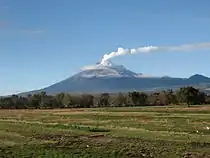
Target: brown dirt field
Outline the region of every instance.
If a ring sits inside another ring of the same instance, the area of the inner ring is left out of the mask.
[[[47,113],[62,112],[75,112],[88,111],[84,109],[1,109],[0,112],[0,114],[2,114],[6,112],[8,113],[6,114],[10,113],[14,114],[15,113],[44,113],[49,112]]]
[[[158,108],[149,108],[149,110],[160,111],[209,111],[210,110],[210,106],[200,106],[198,107],[183,107],[185,108],[181,107],[169,108],[170,107]]]

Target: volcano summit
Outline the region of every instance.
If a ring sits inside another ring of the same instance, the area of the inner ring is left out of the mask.
[[[103,61],[96,63],[96,65],[91,66],[87,66],[83,68],[83,71],[73,76],[82,77],[100,77],[136,77],[140,75],[142,75],[133,72],[127,69],[122,65],[117,65],[111,62],[111,61],[105,60],[107,61]]]
[[[185,86],[210,86],[210,78],[200,75],[196,74],[188,78],[183,78],[161,77],[153,77],[145,75],[140,73],[136,73],[129,70],[122,65],[116,65],[110,61],[107,60],[96,63],[96,65],[88,66],[84,67],[81,72],[78,73],[58,83],[52,85],[46,88],[26,93],[37,93],[44,90],[48,94],[55,94],[60,92],[81,93],[91,93],[114,92],[126,92],[136,90],[150,91],[157,90],[170,89],[174,89]]]

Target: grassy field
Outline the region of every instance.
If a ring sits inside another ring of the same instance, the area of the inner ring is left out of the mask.
[[[188,107],[175,106],[173,107],[149,107],[127,108],[111,108],[79,109],[65,109],[43,110],[0,110],[0,157],[32,157],[36,158],[41,157],[57,158],[68,157],[93,157],[97,158],[104,157],[144,157],[148,158],[153,157],[171,157],[169,158],[178,157],[210,157],[210,106]]]

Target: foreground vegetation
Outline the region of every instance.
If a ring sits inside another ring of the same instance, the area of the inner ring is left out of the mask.
[[[153,157],[183,157],[187,158],[194,157],[210,157],[210,106],[195,106],[187,107],[182,106],[130,107],[107,108],[59,109],[47,109],[9,110],[0,110],[0,157],[50,157],[109,157],[144,157],[148,158]]]
[[[54,96],[48,95],[44,92],[39,93],[37,94],[29,95],[25,97],[14,95],[8,97],[4,97],[0,98],[0,108],[5,109],[14,109],[43,108],[79,108],[102,107],[121,107],[130,106],[161,105],[167,105],[182,104],[193,105],[210,104],[210,96],[192,87],[184,87],[174,92],[171,90],[159,92],[150,93],[138,92],[136,91],[128,93],[111,94],[105,93],[96,95],[86,94],[82,94],[78,95],[66,93],[60,93]]]

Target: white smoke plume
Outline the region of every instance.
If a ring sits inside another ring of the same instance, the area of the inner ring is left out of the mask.
[[[118,50],[117,52],[113,52],[104,55],[101,61],[102,63],[107,60],[114,57],[123,55],[128,54],[145,53],[162,52],[168,52],[189,51],[199,50],[206,49],[210,49],[210,42],[208,42],[204,43],[188,44],[177,46],[150,46],[140,47],[136,49],[130,49],[118,48]]]

